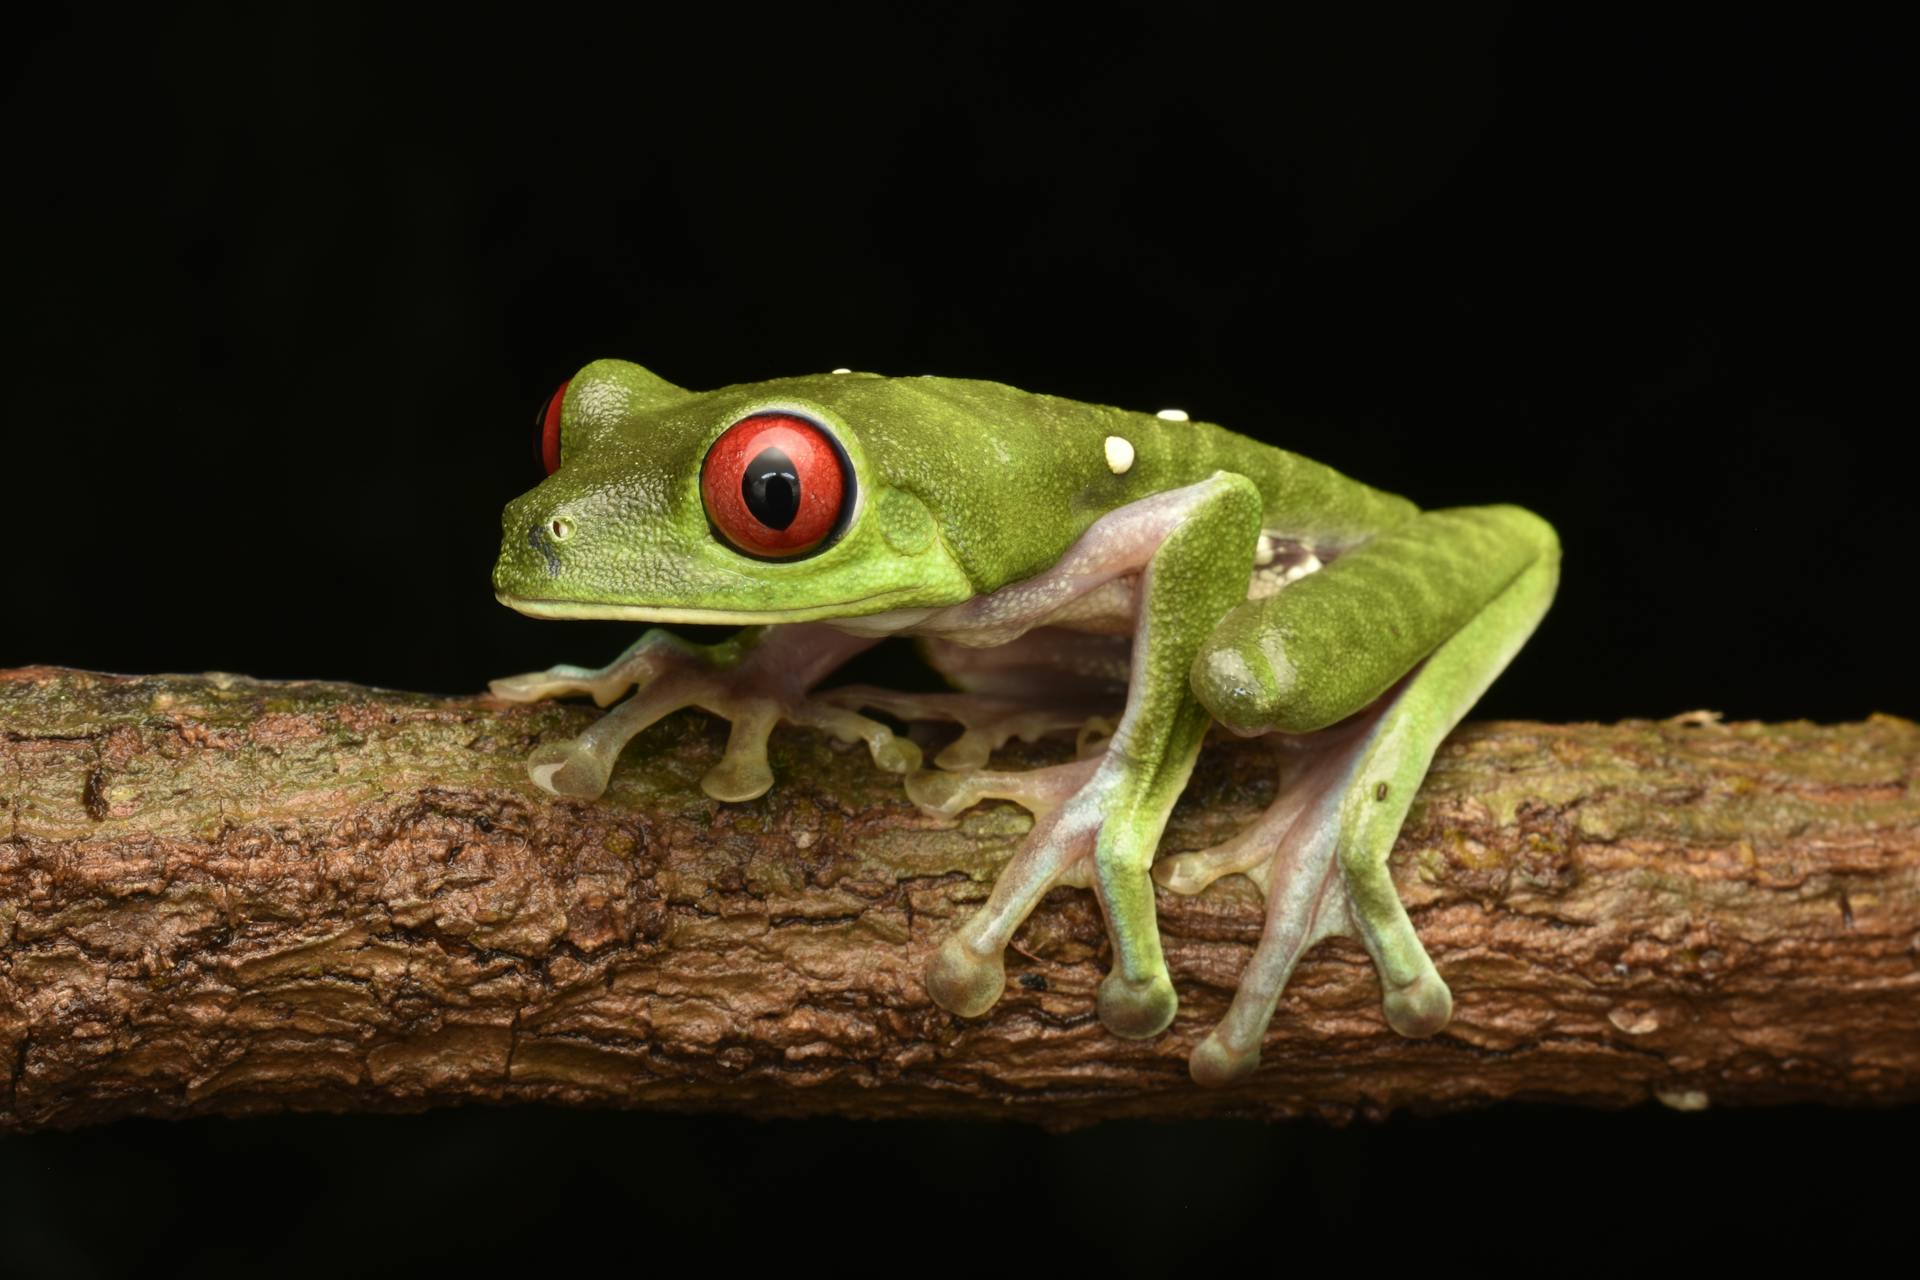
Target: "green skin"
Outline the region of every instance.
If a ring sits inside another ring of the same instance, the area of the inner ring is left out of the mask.
[[[689,393],[628,362],[598,360],[571,380],[561,412],[561,467],[507,509],[494,584],[500,601],[534,616],[741,624],[751,629],[717,646],[694,646],[656,629],[603,669],[564,666],[495,682],[496,693],[523,700],[585,692],[608,706],[634,685],[640,691],[577,739],[541,747],[528,764],[535,782],[558,795],[596,797],[630,737],[676,707],[700,705],[733,721],[727,755],[702,783],[717,800],[750,800],[772,785],[764,743],[782,719],[864,742],[924,808],[950,815],[987,796],[1011,797],[1035,811],[1036,824],[977,915],[948,937],[926,972],[933,999],[960,1015],[979,1015],[1001,994],[1003,949],[1036,901],[1055,884],[1092,886],[1107,917],[1115,963],[1098,996],[1102,1022],[1123,1037],[1159,1035],[1177,1009],[1155,925],[1154,883],[1189,894],[1225,874],[1247,874],[1268,892],[1267,928],[1227,1018],[1192,1051],[1191,1070],[1201,1083],[1224,1083],[1250,1071],[1289,972],[1315,941],[1340,932],[1358,936],[1382,973],[1386,1017],[1403,1035],[1432,1035],[1448,1022],[1452,1000],[1401,906],[1385,861],[1434,750],[1536,627],[1557,585],[1559,543],[1547,523],[1514,506],[1427,512],[1307,459],[1202,423],[1072,402],[985,382],[835,373]],[[806,417],[836,437],[852,467],[856,506],[841,535],[817,552],[782,562],[744,556],[713,531],[700,492],[701,467],[714,440],[744,416],[772,410]],[[1159,836],[1213,722],[1240,734],[1291,734],[1281,795],[1262,822],[1220,848],[1154,861]],[[905,696],[870,690],[809,691],[846,657],[887,634],[914,635],[965,694]],[[1006,738],[1093,723],[1112,737],[1075,763],[1020,775],[985,771],[987,753]],[[926,771],[915,748],[859,708],[959,721],[967,732]],[[1124,671],[1125,707],[1116,726],[1089,709]]]

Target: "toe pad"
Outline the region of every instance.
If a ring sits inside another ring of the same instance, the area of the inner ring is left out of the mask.
[[[773,786],[774,776],[763,754],[758,758],[740,758],[730,755],[706,773],[701,780],[702,789],[711,798],[724,802],[743,802],[753,800],[766,793]]]
[[[569,798],[592,799],[602,794],[607,786],[610,770],[589,751],[570,741],[547,745],[534,752],[527,762],[528,774],[539,787],[555,795]]]
[[[1417,1038],[1431,1036],[1444,1028],[1451,1019],[1452,1001],[1449,987],[1431,968],[1406,986],[1386,993],[1382,1004],[1389,1024],[1404,1037]]]
[[[1231,1048],[1216,1031],[1208,1035],[1192,1052],[1189,1059],[1190,1075],[1197,1084],[1208,1087],[1221,1087],[1245,1078],[1257,1067],[1260,1057],[1258,1046],[1242,1049]]]
[[[989,956],[980,956],[967,947],[959,935],[948,937],[930,961],[926,974],[927,989],[936,1003],[950,1012],[966,1017],[975,1017],[984,1013],[996,1003],[1004,988],[1005,979],[1003,957],[997,952]]]
[[[1109,973],[1100,986],[1098,997],[1098,1010],[1101,1021],[1112,1033],[1123,1038],[1142,1039],[1157,1036],[1171,1024],[1179,1005],[1169,977],[1163,971],[1143,981],[1131,983],[1117,973]]]
[[[978,801],[978,796],[970,786],[970,775],[951,774],[921,770],[906,777],[905,788],[910,799],[922,809],[937,816],[954,816]]]

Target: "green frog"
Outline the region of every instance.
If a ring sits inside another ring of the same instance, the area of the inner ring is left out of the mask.
[[[1178,1007],[1157,931],[1154,885],[1193,894],[1224,875],[1246,874],[1266,892],[1265,928],[1226,1016],[1191,1052],[1191,1075],[1221,1085],[1249,1073],[1290,972],[1309,947],[1335,933],[1358,936],[1380,972],[1386,1020],[1404,1036],[1429,1036],[1448,1024],[1453,1002],[1391,883],[1386,859],[1436,748],[1535,630],[1558,584],[1559,543],[1549,523],[1513,505],[1426,511],[1320,463],[1170,410],[1138,413],[963,379],[833,372],[689,392],[628,361],[589,363],[552,395],[539,419],[547,480],[508,506],[494,584],[500,601],[532,617],[740,625],[741,633],[707,646],[653,628],[607,667],[559,666],[494,682],[498,696],[524,701],[582,693],[613,709],[575,739],[543,746],[528,761],[533,782],[559,797],[600,796],[624,744],[663,715],[691,705],[732,722],[725,754],[701,784],[716,801],[749,801],[773,786],[765,743],[782,720],[863,744],[923,808],[952,815],[986,798],[1009,798],[1033,812],[1035,822],[978,911],[943,941],[924,975],[932,999],[962,1017],[983,1014],[1003,992],[1003,950],[1040,897],[1059,884],[1092,889],[1106,918],[1113,961],[1096,997],[1100,1021],[1117,1037],[1156,1037]],[[1284,786],[1264,816],[1219,847],[1155,860],[1162,829],[1213,726],[1241,735],[1288,735]],[[913,636],[956,691],[921,695],[814,687],[851,656],[887,636]],[[990,753],[1011,736],[1079,728],[1083,758],[1023,773],[991,770]],[[919,747],[870,713],[956,722],[960,735],[925,768]]]

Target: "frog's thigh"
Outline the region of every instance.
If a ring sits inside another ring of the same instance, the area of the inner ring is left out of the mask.
[[[1246,602],[1234,610],[1207,641],[1193,667],[1194,691],[1222,723],[1241,733],[1309,732],[1329,726],[1368,705],[1475,616],[1530,565],[1559,558],[1552,527],[1520,507],[1496,506],[1425,512],[1271,596]]]

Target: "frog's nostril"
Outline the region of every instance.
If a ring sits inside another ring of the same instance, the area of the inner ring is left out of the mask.
[[[554,549],[549,524],[537,523],[529,527],[527,537],[528,545],[543,556],[550,577],[558,576],[561,569],[560,560]],[[554,524],[560,523],[557,519]]]
[[[547,526],[554,542],[563,542],[572,536],[574,525],[572,520],[564,516],[555,517]]]

